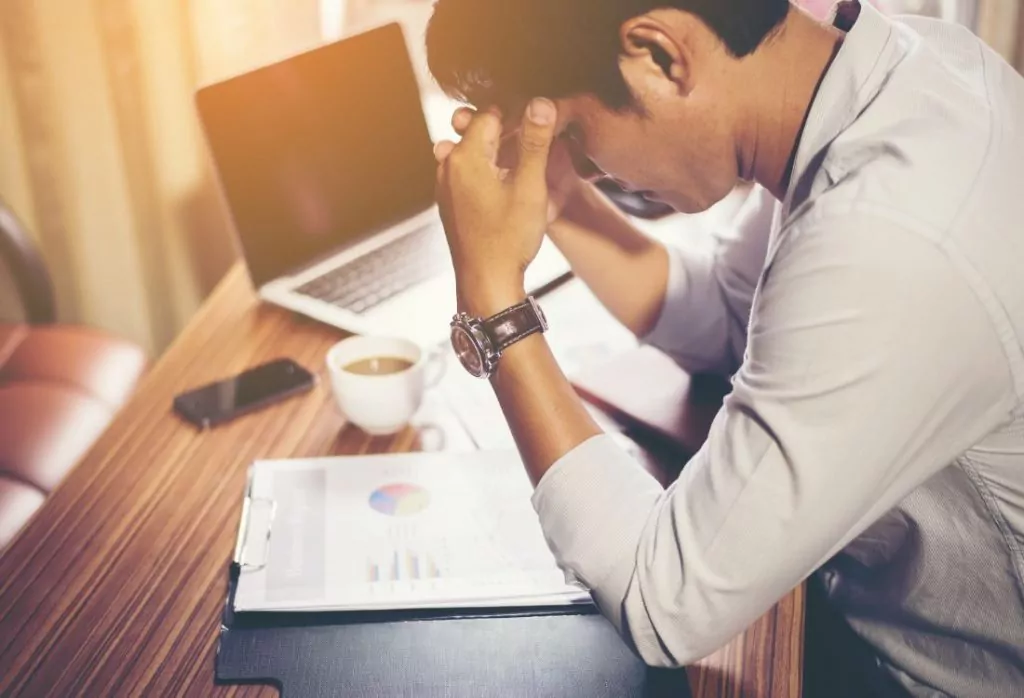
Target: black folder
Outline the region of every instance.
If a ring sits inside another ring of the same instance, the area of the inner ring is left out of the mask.
[[[634,655],[593,605],[528,609],[466,609],[458,611],[287,613],[234,613],[233,599],[238,577],[237,567],[233,567],[216,660],[217,684],[276,684],[284,698],[664,698],[688,698],[690,694],[685,672],[649,669]]]

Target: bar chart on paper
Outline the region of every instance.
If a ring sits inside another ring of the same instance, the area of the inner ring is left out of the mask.
[[[411,582],[441,578],[441,572],[434,555],[401,546],[401,541],[390,540],[395,547],[386,548],[367,557],[367,582],[373,584],[385,582]],[[424,486],[404,482],[386,484],[373,490],[368,500],[369,507],[381,516],[398,518],[414,516],[424,513],[430,505],[431,499],[430,493]]]
[[[396,549],[383,557],[369,557],[367,563],[367,579],[369,583],[414,581],[437,579],[441,579],[441,570],[432,555],[409,550],[400,551]]]

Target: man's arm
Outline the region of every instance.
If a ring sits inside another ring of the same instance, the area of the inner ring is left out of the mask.
[[[669,254],[664,245],[643,233],[593,185],[581,181],[562,210],[562,216],[550,226],[548,235],[569,262],[575,275],[583,281],[616,319],[638,336],[644,336],[653,329],[660,315],[668,284]]]
[[[689,372],[715,372],[725,375],[734,372],[745,349],[746,327],[753,295],[762,269],[777,201],[765,190],[757,186],[732,225],[715,233],[713,249],[708,254],[666,246],[637,229],[626,216],[592,185],[576,176],[563,143],[552,142],[545,172],[549,188],[549,216],[556,216],[546,231],[568,260],[575,273],[618,320],[644,341],[667,352]],[[497,156],[501,167],[513,167],[518,156],[514,141],[503,139]],[[467,108],[454,113],[452,125],[457,134],[464,135],[476,113]],[[441,146],[446,153],[454,144]]]
[[[1009,418],[1014,405],[1012,382],[999,338],[985,310],[942,249],[884,219],[846,215],[787,232],[798,239],[780,251],[762,291],[751,329],[749,354],[703,448],[669,489],[662,493],[608,437],[598,436],[580,446],[545,471],[533,499],[547,538],[559,562],[590,587],[601,609],[650,665],[680,666],[705,657],[747,627],[794,587],[916,488]],[[520,410],[554,396],[538,384],[498,385],[498,394],[511,421],[521,420]],[[516,436],[528,440],[539,435],[526,429]],[[533,360],[522,351],[515,363]]]
[[[604,195],[591,185],[581,185],[567,203],[560,219],[550,226],[549,235],[569,261],[575,273],[615,317],[638,336],[674,357],[687,371],[729,374],[737,369],[744,350],[751,303],[764,263],[776,202],[766,190],[756,188],[732,225],[715,233],[712,248],[707,252],[669,248],[638,230]]]
[[[1009,418],[1015,403],[1007,361],[989,317],[945,249],[887,219],[845,209],[827,217],[824,204],[788,229],[763,283],[750,326],[746,357],[706,444],[667,493],[596,428],[556,364],[543,337],[535,335],[508,349],[492,382],[536,489],[534,501],[545,535],[559,562],[590,587],[599,606],[649,664],[676,665],[698,660],[727,641],[919,485]],[[553,104],[542,104],[520,136],[521,157],[517,170],[506,177],[495,167],[501,126],[496,114],[478,117],[459,146],[443,143],[438,149],[441,200],[463,308],[485,317],[522,300],[522,271],[538,250],[546,227],[547,192],[543,174],[554,129]]]

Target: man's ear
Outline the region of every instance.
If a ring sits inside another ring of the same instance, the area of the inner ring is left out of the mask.
[[[629,61],[644,72],[655,74],[660,73],[661,78],[671,81],[681,95],[689,94],[693,88],[693,57],[691,49],[683,38],[679,35],[678,27],[667,25],[651,15],[645,15],[627,20],[620,29],[620,41],[625,60]]]

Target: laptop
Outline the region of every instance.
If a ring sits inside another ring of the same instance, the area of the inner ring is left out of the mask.
[[[400,24],[394,23],[338,41],[203,88],[196,93],[197,108],[218,178],[252,282],[263,300],[353,333],[403,337],[428,346],[444,341],[456,307],[454,273],[435,201],[436,161],[420,90]],[[568,264],[549,242],[528,272],[527,287],[532,293],[567,276]]]

